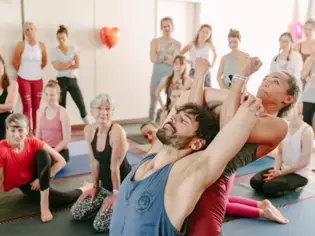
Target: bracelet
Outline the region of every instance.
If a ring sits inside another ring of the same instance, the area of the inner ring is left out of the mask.
[[[119,191],[120,190],[114,189],[113,190],[113,194],[114,194],[118,195]]]
[[[237,74],[234,74],[233,77],[233,79],[237,79],[245,81],[247,80],[247,77]]]

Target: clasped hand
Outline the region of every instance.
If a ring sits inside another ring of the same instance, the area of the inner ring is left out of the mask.
[[[263,107],[261,99],[256,97],[253,95],[249,93],[243,93],[241,97],[241,105],[248,107],[249,107],[252,112],[255,112],[255,115],[258,116],[262,116],[262,115],[264,111],[264,107]]]
[[[252,57],[246,56],[238,59],[238,73],[243,76],[248,77],[250,76],[260,69],[260,68],[263,64],[259,58],[257,57]]]
[[[264,174],[264,181],[267,182],[280,176],[280,171],[278,170],[272,169],[266,174]]]

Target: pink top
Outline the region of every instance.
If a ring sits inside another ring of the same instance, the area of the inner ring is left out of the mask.
[[[46,114],[47,106],[45,109],[41,117],[40,124],[40,129],[41,139],[49,145],[54,148],[55,147],[63,140],[62,128],[62,124],[60,118],[60,107],[61,109],[60,105],[57,109],[56,116],[52,119],[47,119]],[[66,150],[69,147],[65,147]]]

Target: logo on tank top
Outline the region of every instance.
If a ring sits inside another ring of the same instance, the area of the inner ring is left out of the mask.
[[[154,198],[151,193],[147,192],[143,192],[140,197],[136,199],[136,208],[137,212],[142,213],[146,213],[144,212],[148,211],[151,206],[153,202]]]

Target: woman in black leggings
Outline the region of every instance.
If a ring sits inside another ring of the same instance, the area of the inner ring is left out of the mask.
[[[52,54],[52,63],[53,67],[57,70],[57,78],[61,91],[60,105],[66,108],[66,97],[68,92],[69,92],[79,110],[81,118],[85,124],[89,124],[87,117],[87,113],[84,101],[81,90],[77,81],[77,70],[79,67],[79,55],[78,50],[74,47],[67,44],[68,38],[68,32],[67,28],[62,24],[57,31],[57,39],[59,44],[54,50]]]
[[[255,175],[250,181],[251,186],[258,192],[270,197],[275,197],[284,195],[306,185],[308,183],[308,179],[312,172],[311,155],[312,155],[314,135],[312,127],[310,126],[302,120],[302,104],[300,103],[294,108],[290,117],[288,133],[282,142],[278,149],[280,154],[276,158],[274,168],[267,169]]]
[[[65,192],[60,192],[50,187],[50,179],[61,169],[65,166],[66,162],[59,153],[39,139],[26,137],[28,132],[28,123],[27,118],[22,114],[16,113],[10,115],[6,120],[6,139],[0,141],[0,190],[7,192],[15,188],[19,188],[24,194],[32,200],[40,204],[41,214],[41,221],[46,222],[51,221],[53,217],[49,208],[50,206],[59,207],[65,206],[75,202],[77,198],[91,186],[86,184],[80,188]]]
[[[314,49],[310,56],[306,59],[303,69],[301,73],[301,78],[303,82],[305,85],[301,99],[302,102],[303,100],[303,120],[311,126],[312,126],[314,113],[315,113],[315,60],[315,51]]]

